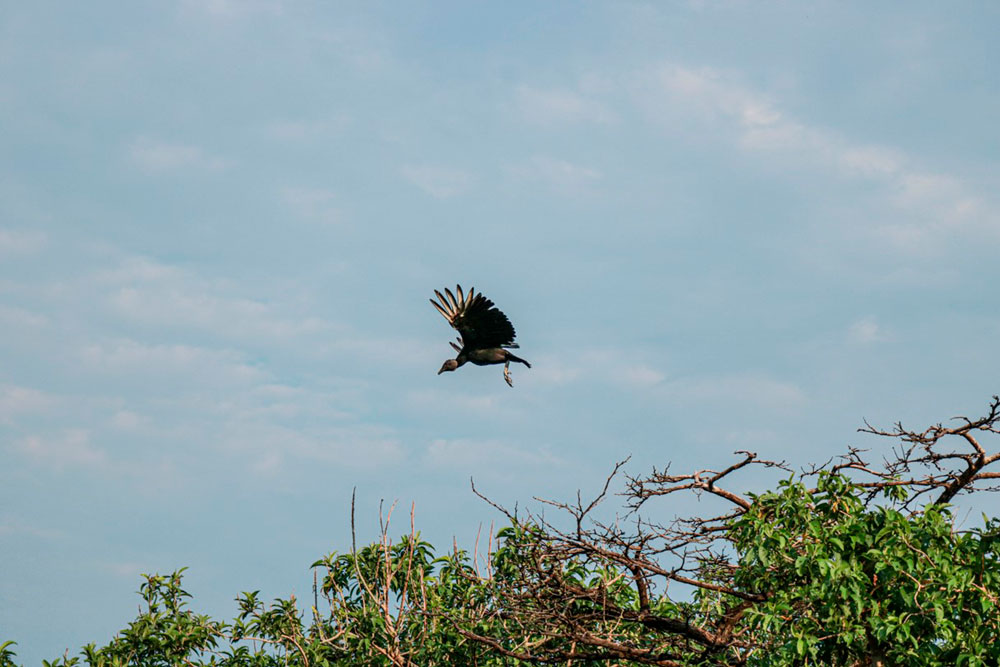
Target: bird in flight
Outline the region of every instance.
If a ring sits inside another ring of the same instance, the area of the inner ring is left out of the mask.
[[[461,286],[456,286],[457,297],[446,287],[443,293],[434,290],[439,301],[429,300],[460,335],[457,339],[458,343],[448,342],[457,353],[456,358],[446,360],[438,372],[453,371],[468,362],[478,365],[504,364],[504,378],[509,387],[513,385],[509,369],[510,362],[519,362],[530,368],[529,362],[512,354],[509,350],[520,347],[514,342],[515,330],[507,316],[496,307],[493,302],[473,289],[464,294]]]

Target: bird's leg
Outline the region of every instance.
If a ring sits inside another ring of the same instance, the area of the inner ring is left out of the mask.
[[[509,367],[509,360],[505,362],[504,369],[504,378],[509,387],[513,387],[512,378],[510,374]]]

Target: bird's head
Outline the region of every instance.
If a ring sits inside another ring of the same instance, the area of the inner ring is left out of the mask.
[[[447,359],[443,364],[441,368],[438,372],[439,375],[444,372],[449,371],[455,371],[459,366],[459,362],[455,359]]]

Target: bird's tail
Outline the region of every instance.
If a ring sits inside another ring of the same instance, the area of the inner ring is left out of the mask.
[[[507,354],[507,360],[509,361],[518,362],[524,364],[526,367],[531,368],[531,364],[524,359],[518,357],[508,351]]]

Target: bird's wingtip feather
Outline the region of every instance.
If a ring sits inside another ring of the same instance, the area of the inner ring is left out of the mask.
[[[435,289],[434,291],[439,301],[439,307],[446,313],[446,317],[451,317],[453,313],[453,309],[448,299],[439,291]]]
[[[457,312],[459,309],[458,301],[456,299],[454,295],[449,288],[445,288],[445,292],[450,302],[450,304],[454,312]]]

